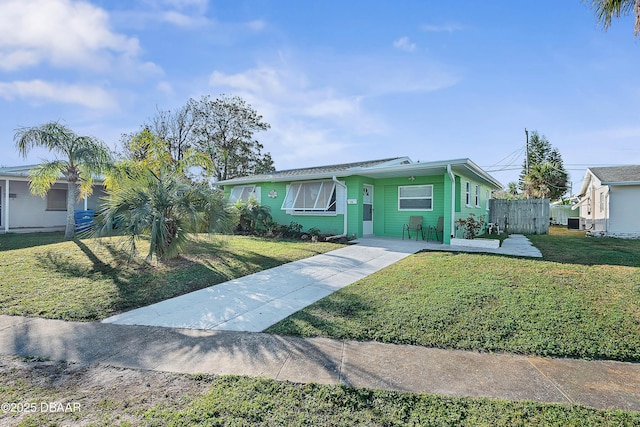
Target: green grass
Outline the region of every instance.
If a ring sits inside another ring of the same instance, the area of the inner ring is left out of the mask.
[[[0,313],[4,314],[87,321],[101,319],[118,312],[149,304],[295,260],[305,258],[337,248],[337,244],[283,241],[237,236],[225,236],[213,238],[201,238],[191,244],[183,256],[166,263],[148,263],[138,256],[130,260],[123,250],[120,238],[110,238],[64,241],[60,233],[0,235]],[[145,254],[149,243],[140,240],[140,253]]]
[[[0,415],[0,425],[3,416],[15,426],[59,426],[68,425],[117,426],[325,426],[330,427],[362,425],[372,426],[635,426],[640,424],[640,413],[615,410],[599,410],[576,405],[547,404],[527,401],[518,402],[483,398],[464,398],[356,388],[338,385],[300,384],[240,376],[183,375],[148,372],[146,376],[141,371],[119,370],[111,380],[104,379],[105,371],[97,367],[74,367],[64,362],[33,364],[30,369],[6,369],[1,372],[0,398],[2,402],[36,403],[37,412],[24,414],[16,412]],[[81,409],[72,413],[49,413],[40,411],[41,402],[75,402]],[[150,387],[135,387],[135,380],[150,382]],[[119,375],[123,380],[120,394],[114,382]],[[86,383],[94,383],[91,392],[87,392]],[[60,379],[63,374],[71,375],[72,379]],[[101,381],[106,381],[104,388],[96,387]]]
[[[550,228],[550,235],[532,235],[528,236],[532,243],[540,249],[545,259],[563,263],[579,265],[602,265],[636,267],[640,267],[640,241],[624,239],[587,237],[584,232],[575,231],[556,226]]]
[[[213,382],[211,391],[206,395],[197,399],[180,411],[148,412],[147,416],[170,421],[169,425],[180,426],[206,425],[287,426],[352,426],[357,425],[378,426],[435,425],[468,426],[508,426],[543,425],[547,426],[636,425],[640,422],[640,414],[618,411],[601,411],[578,406],[552,405],[528,402],[513,402],[496,400],[461,398],[353,388],[344,386],[329,386],[313,384],[296,384],[234,376],[217,378]]]
[[[574,235],[565,236],[560,230],[553,230],[550,236],[531,236],[546,258],[541,260],[477,254],[425,252],[414,255],[345,288],[296,313],[267,330],[272,333],[305,336],[326,336],[336,338],[448,348],[541,355],[547,356],[640,361],[640,241],[620,241],[616,239],[597,239]]]

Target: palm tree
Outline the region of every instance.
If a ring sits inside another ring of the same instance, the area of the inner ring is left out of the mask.
[[[621,16],[627,15],[633,11],[635,15],[635,22],[634,35],[637,36],[640,32],[640,0],[590,0],[591,6],[595,11],[597,19],[603,26],[605,30],[608,29],[611,24],[613,18],[618,18]]]
[[[191,233],[223,231],[230,230],[232,216],[222,192],[214,190],[205,183],[197,184],[190,182],[185,175],[185,170],[193,166],[199,166],[206,169],[211,167],[210,159],[191,150],[186,151],[182,159],[172,159],[169,144],[148,130],[144,130],[132,138],[130,145],[140,154],[137,158],[123,161],[110,171],[105,181],[108,197],[104,198],[103,206],[99,214],[99,221],[102,225],[97,234],[108,234],[113,228],[126,236],[131,256],[137,251],[136,239],[143,236],[148,237],[150,243],[147,260],[155,256],[160,259],[167,259],[179,255],[190,238]]]
[[[92,192],[94,174],[103,172],[110,161],[111,155],[109,150],[102,141],[90,136],[79,136],[66,126],[57,122],[51,122],[38,126],[21,128],[16,131],[14,141],[20,154],[25,157],[32,148],[43,146],[61,157],[58,159],[41,164],[32,171],[30,177],[30,191],[34,194],[44,197],[55,182],[62,177],[67,181],[67,214],[65,236],[67,240],[73,239],[75,231],[74,209],[77,197],[89,196]]]
[[[108,192],[109,196],[105,198],[99,215],[103,225],[100,233],[109,232],[112,227],[126,236],[131,256],[137,252],[136,239],[143,236],[148,236],[150,245],[146,260],[155,256],[160,259],[169,259],[180,254],[189,240],[190,233],[205,231],[222,231],[228,229],[230,215],[222,192],[213,190],[205,184],[195,185],[190,182],[181,174],[174,172],[156,173],[149,168],[129,178],[121,179],[118,188]]]
[[[532,165],[528,174],[524,176],[523,191],[526,198],[549,198],[553,200],[558,199],[567,191],[567,173],[555,163],[549,162]]]

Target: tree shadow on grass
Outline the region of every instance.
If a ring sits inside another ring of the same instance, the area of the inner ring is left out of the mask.
[[[5,251],[16,250],[30,248],[52,244],[60,243],[65,241],[63,232],[38,232],[36,233],[9,233],[0,235],[0,252]]]
[[[374,311],[372,305],[359,295],[354,293],[346,293],[338,291],[296,312],[265,330],[265,332],[269,333],[302,337],[327,337],[339,339],[357,339],[357,335],[352,334],[351,330],[345,330],[344,323],[335,319],[357,319]]]
[[[208,287],[283,263],[284,262],[264,255],[253,253],[239,255],[230,250],[216,248],[213,256],[209,247],[204,257],[180,257],[166,262],[150,263],[138,258],[131,258],[129,252],[116,241],[107,241],[97,238],[91,245],[79,240],[74,241],[82,256],[50,250],[36,256],[40,268],[71,278],[84,278],[84,281],[74,282],[78,287],[74,292],[92,292],[98,301],[87,300],[86,312],[80,306],[75,309],[77,313],[63,318],[73,320],[94,320],[132,309],[148,305]],[[70,292],[66,283],[61,286],[60,292]],[[92,306],[101,304],[102,310]]]

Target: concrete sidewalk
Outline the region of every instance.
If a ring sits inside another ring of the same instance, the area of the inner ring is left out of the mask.
[[[420,242],[394,239],[383,245],[352,245],[242,277],[104,319],[104,323],[157,326],[199,329],[259,332],[305,307],[352,283],[394,263],[422,249]]]
[[[413,346],[335,340],[323,338],[304,339],[259,333],[182,329],[142,326],[127,326],[99,323],[86,323],[7,316],[0,316],[0,354],[40,357],[86,364],[99,363],[128,368],[187,373],[240,374],[305,383],[342,384],[358,387],[463,396],[580,404],[603,409],[615,408],[640,412],[640,364],[619,362],[545,358],[436,349]]]
[[[540,253],[523,235],[513,235],[504,241],[502,247],[494,250],[459,247],[421,240],[404,240],[388,238],[363,238],[356,240],[356,244],[266,270],[113,316],[103,320],[104,323],[157,326],[199,329],[260,332],[307,306],[346,286],[421,250],[485,252],[507,255],[540,257]]]

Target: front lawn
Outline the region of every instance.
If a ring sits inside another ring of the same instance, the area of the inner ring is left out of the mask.
[[[282,241],[238,236],[202,237],[192,244],[183,256],[166,263],[148,263],[138,256],[130,260],[120,244],[119,238],[88,239],[64,241],[62,233],[0,234],[0,314],[17,315],[84,321],[101,319],[118,312],[149,304],[262,270],[338,248],[337,244]],[[146,254],[148,243],[140,240],[140,254]]]
[[[640,362],[640,241],[589,238],[575,234],[566,236],[559,230],[552,229],[551,235],[531,236],[532,240],[545,256],[543,260],[476,254],[437,252],[425,252],[414,255],[351,285],[298,312],[267,330],[268,332],[304,336],[325,336],[344,339],[487,351],[499,351],[547,356],[608,359]]]

